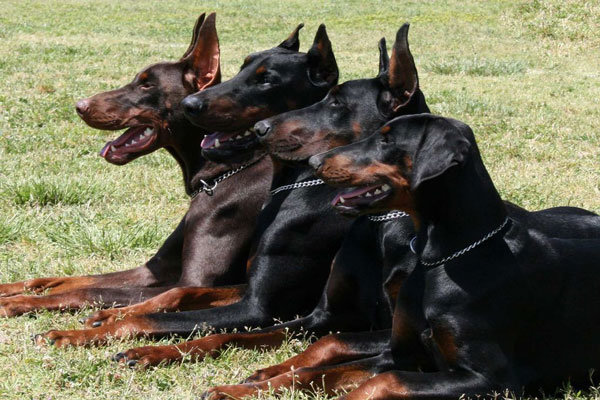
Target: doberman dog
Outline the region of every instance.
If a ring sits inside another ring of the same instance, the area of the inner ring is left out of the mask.
[[[292,190],[281,191],[271,196],[259,215],[254,252],[249,259],[249,285],[242,299],[231,305],[206,310],[140,315],[134,315],[89,329],[77,331],[51,331],[36,338],[37,343],[47,339],[56,345],[100,343],[110,336],[161,336],[171,334],[189,334],[208,325],[217,329],[271,325],[274,318],[289,320],[299,314],[306,315],[316,306],[328,276],[332,259],[350,223],[327,205],[333,195],[333,190],[324,184]],[[299,52],[298,32],[302,24],[285,41],[275,48],[248,56],[240,72],[230,80],[199,92],[183,102],[185,112],[194,123],[231,131],[206,137],[202,144],[204,156],[214,159],[223,159],[234,153],[231,158],[241,162],[260,150],[254,133],[244,134],[261,118],[271,116],[294,107],[303,107],[322,99],[337,81],[338,73],[334,55],[324,25],[319,27],[313,45],[307,54]],[[275,187],[304,182],[312,176],[312,170],[307,167],[301,170],[276,165],[276,174],[272,180]]]
[[[416,269],[403,283],[395,309],[391,343],[391,365],[375,371],[365,360],[355,371],[362,371],[362,380],[376,372],[388,371],[366,381],[345,398],[350,399],[432,398],[449,399],[461,396],[489,395],[494,391],[534,392],[539,389],[554,390],[566,380],[577,386],[589,384],[589,370],[600,367],[600,354],[595,343],[600,331],[600,320],[596,306],[600,305],[597,268],[600,261],[600,217],[581,215],[569,219],[556,218],[555,224],[573,224],[575,230],[590,232],[589,239],[569,239],[552,237],[509,215],[483,163],[471,129],[459,121],[430,115],[399,117],[366,140],[311,158],[310,163],[328,183],[363,189],[343,194],[345,202],[337,202],[336,207],[351,213],[400,208],[410,214],[417,229],[414,248],[420,260]],[[421,353],[433,360],[433,372],[415,372]],[[392,188],[382,196],[367,198],[365,188],[388,185]]]
[[[179,61],[158,63],[145,68],[126,86],[79,101],[76,106],[77,112],[86,123],[94,128],[113,130],[129,127],[120,137],[107,143],[100,154],[110,163],[122,165],[164,147],[178,162],[182,170],[186,193],[192,197],[190,208],[181,222],[154,256],[140,267],[126,271],[93,276],[33,279],[29,281],[0,286],[0,294],[13,295],[28,290],[35,292],[50,291],[50,296],[14,296],[0,300],[0,314],[11,316],[38,309],[74,309],[90,304],[129,304],[138,302],[174,287],[181,288],[168,292],[161,300],[146,304],[148,311],[200,308],[226,304],[239,300],[243,291],[243,286],[231,286],[207,293],[197,292],[195,296],[189,296],[184,288],[191,286],[208,287],[216,285],[237,284],[245,281],[246,261],[257,215],[267,195],[272,171],[271,161],[258,154],[241,165],[223,165],[207,162],[200,154],[200,142],[205,131],[191,124],[184,116],[180,103],[186,96],[220,82],[219,47],[214,13],[205,18],[203,13],[197,20],[189,47]],[[208,182],[210,193],[202,193]],[[212,183],[226,176],[216,187]]]

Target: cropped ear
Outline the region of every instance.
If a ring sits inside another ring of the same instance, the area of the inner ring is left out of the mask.
[[[389,69],[389,57],[388,55],[386,42],[385,38],[381,38],[379,42],[379,56],[380,54],[379,63],[379,71],[378,76],[380,77],[385,76]]]
[[[196,92],[220,82],[221,78],[220,67],[220,54],[219,43],[215,24],[216,18],[216,13],[211,13],[203,22],[198,32],[195,44],[187,56],[182,61],[186,63],[189,69],[184,78],[186,82],[192,85]]]
[[[299,31],[304,27],[304,23],[300,23],[295,29],[288,37],[288,38],[278,45],[278,47],[293,51],[298,51],[299,49],[300,44],[299,39]]]
[[[309,78],[315,86],[324,87],[332,86],[336,84],[339,76],[339,72],[331,44],[327,34],[325,25],[321,24],[318,29],[312,46],[307,54],[308,58]]]
[[[408,37],[409,24],[405,23],[398,31],[395,40],[389,65],[389,70],[387,74],[381,77],[384,85],[389,89],[382,97],[382,103],[380,106],[383,111],[392,115],[408,104],[418,89],[418,75],[414,60],[409,48]]]
[[[197,19],[193,29],[193,33],[191,41],[187,49],[181,58],[181,60],[185,59],[193,49],[196,43],[198,37],[198,33],[204,21],[205,17],[205,13],[202,13]]]
[[[422,183],[437,177],[441,175],[450,168],[457,165],[464,165],[467,159],[471,145],[465,135],[455,126],[445,119],[437,118],[432,121],[428,119],[422,120],[421,139],[413,161],[411,185],[413,190],[419,187]],[[466,129],[470,128],[465,125]]]

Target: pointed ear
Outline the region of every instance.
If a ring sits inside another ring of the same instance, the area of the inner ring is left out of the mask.
[[[414,190],[419,187],[422,183],[437,177],[443,174],[453,166],[464,165],[469,155],[471,144],[463,132],[447,120],[440,118],[432,120],[428,118],[426,119],[421,119],[422,126],[421,131],[421,140],[413,161],[411,188]],[[464,125],[465,129],[471,130],[468,126]],[[413,130],[419,131],[419,127]]]
[[[408,104],[418,89],[418,76],[414,60],[409,48],[408,37],[409,24],[405,23],[398,31],[392,51],[387,79],[383,79],[385,84],[389,90],[389,94],[387,94],[383,108],[392,114],[396,113],[404,106]]]
[[[220,67],[220,54],[219,43],[215,24],[216,18],[216,14],[212,13],[206,17],[199,30],[193,47],[189,53],[182,61],[186,63],[189,69],[184,78],[186,82],[192,85],[196,91],[198,91],[215,84],[219,83],[221,78]]]
[[[385,76],[389,69],[389,57],[388,55],[386,42],[385,38],[381,38],[379,42],[379,52],[380,56],[379,61],[379,71],[378,76],[380,77]]]
[[[185,59],[193,49],[196,43],[198,37],[198,33],[204,21],[205,17],[205,13],[202,13],[197,19],[193,29],[193,33],[191,41],[187,49],[181,58],[181,60]]]
[[[288,37],[288,38],[278,45],[278,47],[284,48],[288,50],[294,51],[298,51],[299,49],[300,44],[299,39],[299,31],[304,27],[304,23],[300,23],[295,29]]]
[[[321,24],[316,34],[314,42],[307,54],[308,58],[309,73],[309,77],[312,83],[316,86],[326,87],[336,85],[339,76],[339,72],[330,41],[327,35],[325,24]]]

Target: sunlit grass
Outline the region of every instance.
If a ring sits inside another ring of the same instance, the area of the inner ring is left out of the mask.
[[[319,22],[326,22],[341,73],[341,81],[377,74],[377,40],[385,35],[390,45],[397,29],[405,21],[411,22],[410,43],[418,67],[421,86],[433,112],[463,120],[473,127],[487,166],[503,197],[531,209],[570,204],[600,212],[600,108],[597,103],[600,90],[600,7],[597,1],[393,1],[366,1],[326,2],[292,0],[284,2],[234,0],[226,2],[103,0],[2,0],[0,18],[0,214],[0,282],[45,276],[99,273],[135,267],[149,258],[181,219],[188,205],[177,164],[164,150],[142,158],[124,167],[110,166],[96,155],[106,140],[115,137],[84,126],[72,108],[77,99],[127,83],[145,65],[162,60],[176,60],[187,47],[195,18],[203,11],[217,11],[224,79],[235,75],[246,54],[279,44],[300,21],[307,25],[301,32],[301,50],[308,50]],[[300,350],[306,343],[291,341],[278,351],[250,351],[233,348],[217,359],[141,371],[119,367],[108,359],[114,353],[149,341],[111,342],[107,347],[63,350],[33,347],[28,335],[58,327],[75,328],[88,310],[73,314],[40,313],[0,322],[0,399],[122,398],[127,399],[195,399],[211,385],[239,382],[255,369],[278,362]],[[600,399],[597,389],[583,395],[567,390],[560,399]],[[316,398],[312,395],[295,392],[283,394],[288,399]]]

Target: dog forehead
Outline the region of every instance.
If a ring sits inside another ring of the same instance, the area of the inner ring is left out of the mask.
[[[175,69],[175,63],[169,62],[159,62],[147,66],[138,73],[136,77],[142,81],[150,79],[159,78],[167,75]]]
[[[151,81],[160,85],[166,85],[169,87],[178,86],[182,85],[182,77],[186,71],[183,67],[181,63],[173,62],[160,62],[149,66],[143,70],[138,75],[138,79],[143,82],[146,81]]]
[[[376,79],[359,79],[345,82],[339,86],[335,93],[332,90],[332,93],[357,102],[363,102],[369,97],[375,98],[379,91],[380,86]]]
[[[256,69],[262,66],[266,68],[277,68],[282,70],[291,69],[290,67],[296,64],[306,64],[306,54],[292,51],[285,49],[276,47],[276,48],[250,54],[245,60],[241,68],[242,70],[251,69],[249,70]]]

